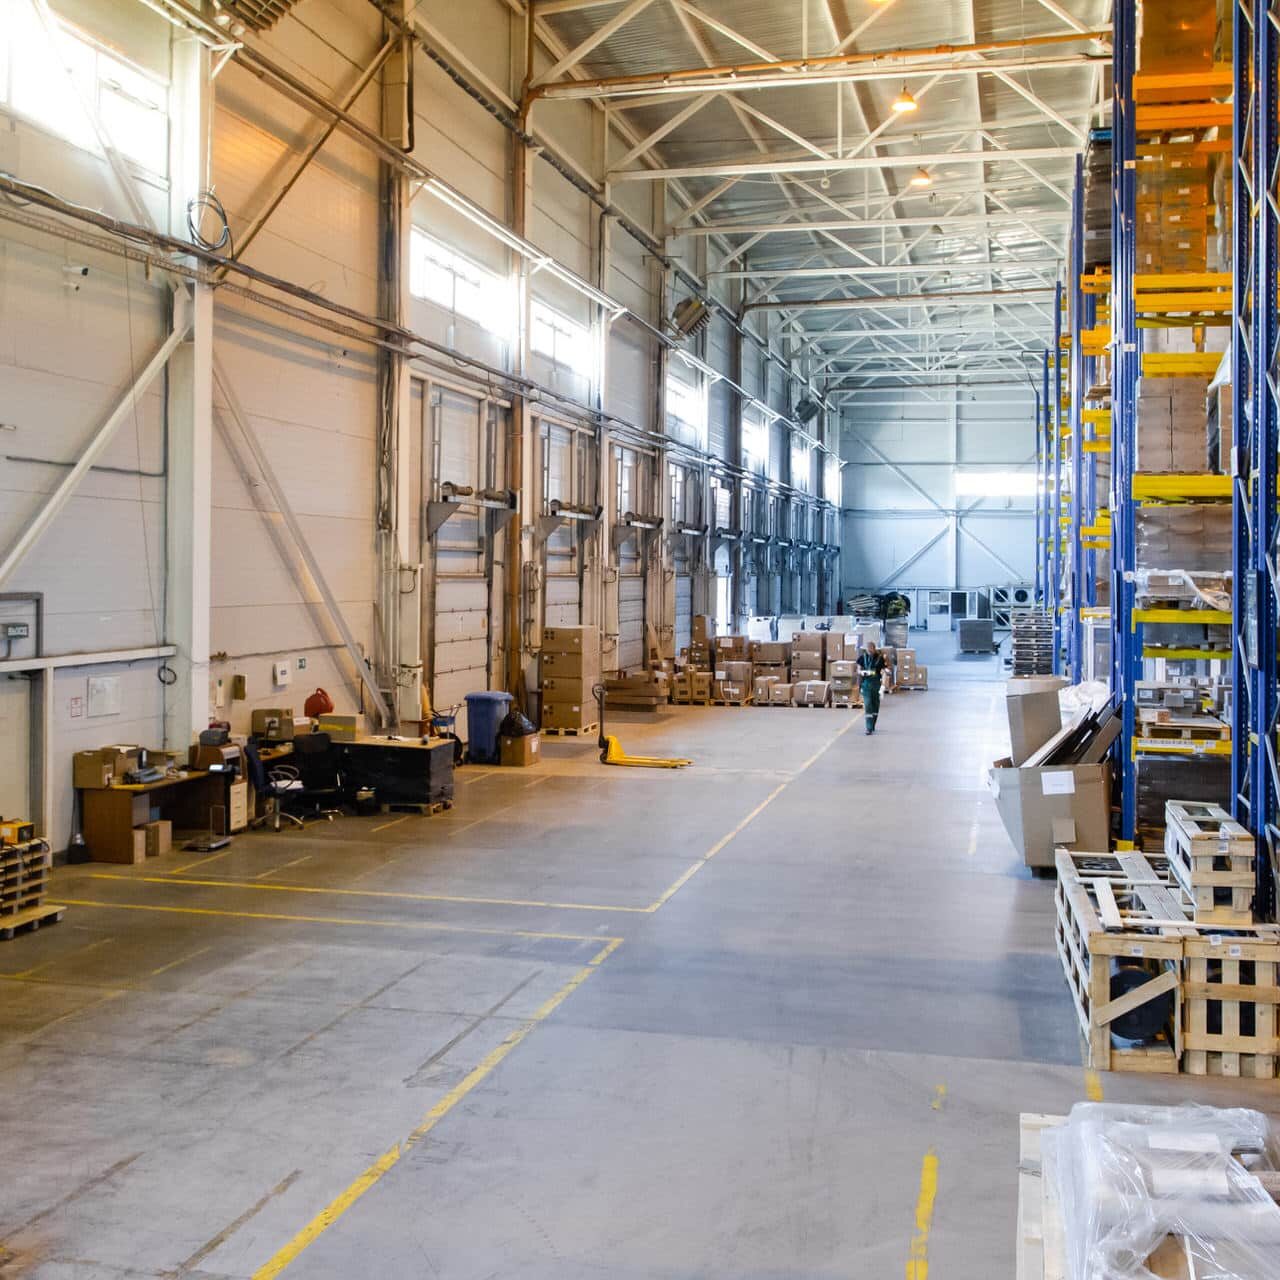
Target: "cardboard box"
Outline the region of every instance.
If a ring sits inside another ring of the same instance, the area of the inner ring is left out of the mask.
[[[147,832],[143,826],[137,826],[132,831],[132,845],[130,862],[134,865],[144,863],[147,856]],[[109,860],[119,863],[123,863],[124,859],[113,857]]]
[[[811,655],[821,661],[825,653],[825,633],[800,631],[793,634],[792,647],[793,660],[800,660],[802,655]]]
[[[143,824],[138,829],[143,835],[145,857],[153,857],[168,853],[172,848],[172,822],[167,820],[158,820]]]
[[[708,645],[715,632],[714,619],[708,615],[694,614],[691,620],[691,640],[693,644]]]
[[[748,656],[748,643],[745,636],[737,635],[715,637],[714,648],[717,664],[725,659],[746,660]]]
[[[750,657],[756,664],[775,665],[782,665],[790,662],[792,645],[786,643],[776,642],[753,642],[750,647]]]
[[[73,758],[73,787],[81,789],[105,789],[111,787],[115,779],[111,763],[103,759],[101,753],[96,750],[76,752]]]
[[[318,731],[327,734],[333,741],[352,742],[366,733],[364,715],[329,713],[318,718]]]
[[[771,700],[771,688],[781,682],[777,676],[756,676],[753,683],[753,697],[755,702],[760,705],[767,705]]]
[[[549,677],[558,676],[570,677],[593,683],[598,680],[600,672],[600,662],[598,653],[579,650],[568,653],[557,653],[543,652],[540,662],[543,681]]]
[[[294,737],[295,719],[293,708],[258,708],[251,711],[251,736],[273,740],[288,740]]]
[[[792,684],[792,705],[797,706],[823,706],[827,705],[830,690],[828,682],[820,680],[815,680]]]
[[[1107,850],[1110,842],[1110,767],[1108,763],[1018,768],[1008,759],[995,762],[990,775],[990,784],[998,812],[1010,838],[1028,867],[1053,867],[1055,846],[1086,850]]]
[[[596,723],[596,708],[594,703],[544,703],[542,710],[542,729],[581,729]]]
[[[824,656],[828,662],[841,660],[845,659],[846,639],[846,633],[838,631],[826,632],[824,644]]]
[[[500,765],[504,767],[527,767],[539,762],[540,739],[537,733],[512,738],[503,734],[500,738]]]
[[[791,705],[793,694],[793,687],[790,683],[778,682],[771,686],[769,699],[770,705],[779,706],[786,706]]]
[[[856,664],[853,660],[841,659],[827,662],[827,674],[829,679],[856,679]]]
[[[593,703],[594,699],[593,689],[600,681],[598,677],[584,678],[580,676],[554,675],[544,677],[542,684],[542,696],[544,702],[564,702]]]
[[[716,665],[715,680],[743,685],[749,684],[753,676],[753,667],[749,661],[739,660],[718,660]]]
[[[598,627],[592,625],[587,626],[565,626],[545,627],[543,631],[542,644],[542,653],[564,654],[585,652],[598,653],[600,647]]]
[[[713,687],[713,698],[718,701],[722,701],[740,705],[744,705],[748,700],[750,689],[750,684],[740,682],[716,680]]]
[[[1008,681],[1006,687],[1006,708],[1011,744],[1010,758],[1013,765],[1020,765],[1062,729],[1062,722],[1058,690],[1068,683],[1065,678],[1052,676],[1018,677]]]

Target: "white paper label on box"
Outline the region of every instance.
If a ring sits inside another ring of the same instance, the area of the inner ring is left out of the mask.
[[[727,680],[727,673],[723,670],[716,670],[714,677],[715,679],[722,682]]]
[[[1209,938],[1210,945],[1214,947],[1219,947],[1222,943],[1222,937],[1219,935],[1211,935]]]
[[[1134,957],[1144,957],[1144,947],[1140,944],[1130,945],[1129,954]]]
[[[1074,773],[1069,771],[1061,772],[1046,772],[1041,775],[1042,794],[1047,796],[1052,795],[1067,795],[1075,793],[1075,784]]]
[[[1233,958],[1240,958],[1243,954],[1243,948],[1239,945],[1233,945],[1228,947],[1228,955]]]

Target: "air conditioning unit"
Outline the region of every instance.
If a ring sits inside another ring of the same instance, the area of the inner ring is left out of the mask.
[[[800,400],[795,407],[795,417],[802,424],[806,424],[814,418],[820,411],[820,405],[807,397]]]

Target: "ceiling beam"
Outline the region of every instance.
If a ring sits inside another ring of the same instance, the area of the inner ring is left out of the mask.
[[[885,265],[801,267],[789,267],[778,265],[757,265],[742,269],[714,270],[707,273],[709,278],[730,279],[754,279],[775,277],[779,280],[818,279],[834,277],[916,276],[949,273],[956,275],[981,274],[1022,268],[1031,271],[1056,269],[1062,264],[1063,258],[1044,257],[1023,259],[1015,258],[968,262],[950,260],[924,263],[904,262]]]
[[[756,160],[733,158],[706,164],[641,170],[612,170],[608,176],[610,182],[625,182],[799,173],[821,173],[925,167],[950,164],[1026,163],[1035,160],[1060,160],[1074,157],[1078,149],[1066,146],[1032,148],[930,152],[917,154],[860,156],[809,160]]]
[[[826,84],[861,78],[881,79],[948,71],[964,74],[998,68],[1007,70],[1032,69],[1047,60],[1052,66],[1084,64],[1109,57],[1108,53],[1089,51],[1027,58],[1024,51],[1101,41],[1110,29],[1083,33],[1073,32],[976,43],[868,51],[813,58],[763,59],[757,62],[671,70],[553,84],[551,71],[539,78],[532,91],[534,97],[620,97],[643,93],[664,93],[713,88],[740,91],[744,89],[786,87],[796,84]],[[566,67],[554,71],[557,75],[615,32],[652,0],[635,0],[568,55]],[[987,59],[986,54],[1014,55]],[[706,15],[693,11],[705,22]]]

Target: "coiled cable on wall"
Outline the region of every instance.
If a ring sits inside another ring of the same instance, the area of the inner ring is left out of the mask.
[[[226,247],[230,256],[234,257],[234,245],[227,213],[219,198],[210,190],[202,190],[187,203],[187,227],[192,242],[209,251],[216,252]],[[219,219],[220,229],[216,239],[210,240],[200,231],[206,212],[211,212]]]

